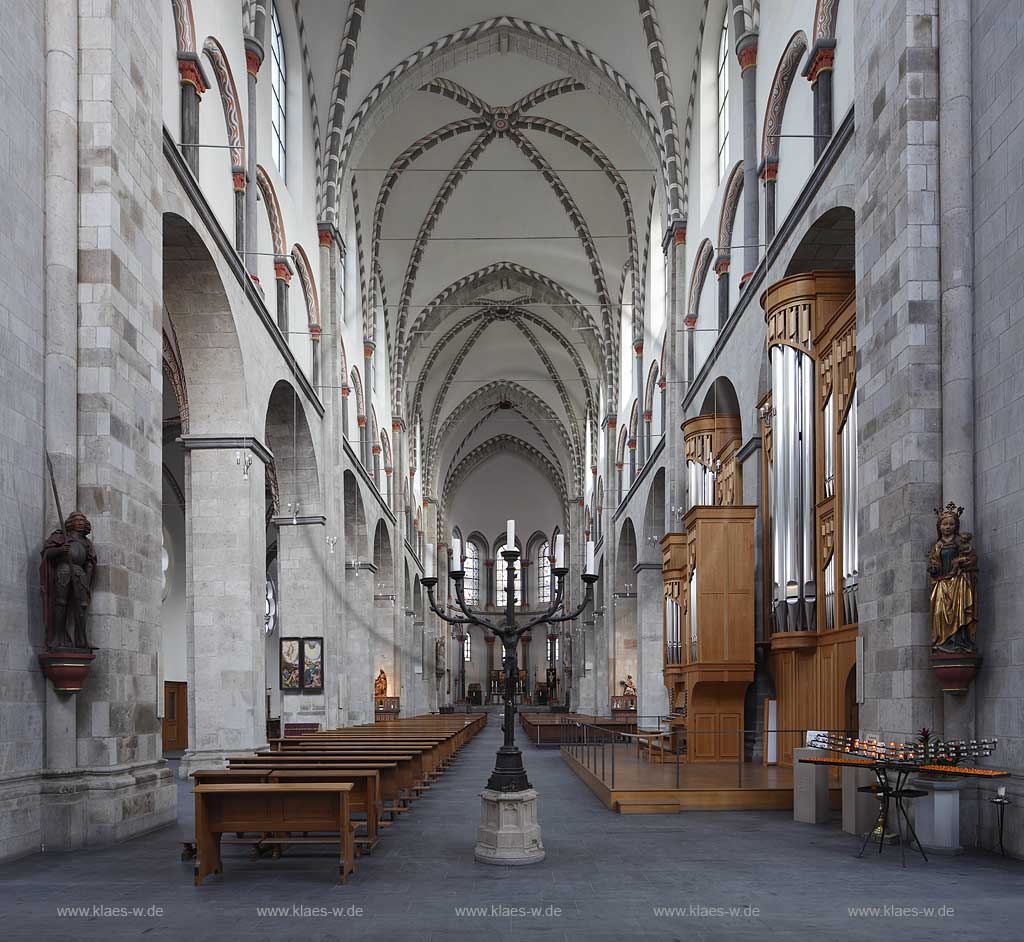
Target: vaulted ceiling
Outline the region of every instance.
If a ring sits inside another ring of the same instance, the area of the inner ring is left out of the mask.
[[[513,452],[540,467],[563,502],[582,494],[589,419],[592,447],[607,402],[617,402],[621,304],[641,332],[649,267],[651,214],[683,215],[682,154],[672,86],[685,112],[707,0],[663,0],[656,14],[647,0],[355,0],[346,19],[337,0],[301,0],[304,27],[321,137],[321,213],[356,230],[367,328],[387,344],[395,410],[422,428],[421,465],[428,495],[444,499],[473,468]],[[689,54],[667,62],[658,30]]]

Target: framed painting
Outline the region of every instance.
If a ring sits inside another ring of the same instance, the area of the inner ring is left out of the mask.
[[[285,691],[298,691],[301,687],[301,638],[287,638],[281,637],[280,642],[280,690]]]
[[[302,638],[302,691],[310,693],[323,693],[323,638]]]

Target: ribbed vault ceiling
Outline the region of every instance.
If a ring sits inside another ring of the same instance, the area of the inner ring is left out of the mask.
[[[325,174],[332,174],[343,224],[357,231],[367,319],[387,347],[395,409],[423,430],[421,466],[429,496],[452,498],[451,489],[475,467],[513,453],[543,469],[563,501],[581,494],[589,415],[592,444],[604,404],[617,387],[621,304],[636,318],[642,317],[648,275],[650,218],[666,206],[659,94],[639,4],[633,0],[446,0],[368,0],[359,28],[354,67],[339,83],[338,52],[346,21],[335,0],[303,0],[302,7],[323,142]],[[684,0],[659,8],[661,31],[671,30],[683,47],[695,48],[705,0]],[[676,95],[688,93],[692,61],[672,63]],[[345,87],[344,135],[335,127],[339,84]],[[331,165],[332,139],[341,156]],[[478,24],[468,40],[458,32]]]

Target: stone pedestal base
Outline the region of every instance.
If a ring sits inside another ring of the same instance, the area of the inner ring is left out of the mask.
[[[963,852],[959,837],[960,813],[960,789],[963,783],[963,779],[937,779],[919,778],[911,781],[911,787],[928,791],[927,796],[912,801],[914,827],[921,844],[927,853],[955,855]]]
[[[862,836],[876,825],[880,803],[872,795],[857,791],[860,787],[875,784],[875,776],[869,769],[847,766],[842,769],[842,814],[843,830],[847,833]]]
[[[517,792],[502,792],[486,789],[482,793],[481,821],[478,831],[478,840],[474,855],[477,862],[509,866],[526,865],[541,862],[545,857],[537,815],[538,793],[533,789]]]
[[[810,748],[795,748],[793,752],[793,780],[794,784],[793,817],[795,821],[812,824],[821,824],[827,822],[829,815],[828,780],[828,767],[820,765],[800,762],[801,758],[819,758],[822,754],[821,750]]]

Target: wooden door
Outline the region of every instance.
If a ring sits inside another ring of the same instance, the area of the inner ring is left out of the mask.
[[[164,681],[164,713],[162,730],[163,746],[163,751],[183,750],[188,748],[187,695],[187,683]]]

